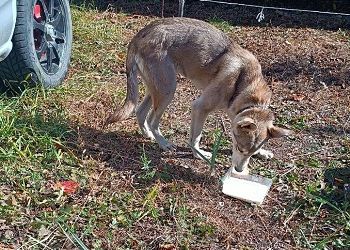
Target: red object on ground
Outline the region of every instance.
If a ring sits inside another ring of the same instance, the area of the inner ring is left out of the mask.
[[[72,194],[76,192],[77,188],[79,187],[79,183],[78,183],[74,181],[68,180],[69,181],[65,181],[59,182],[55,184],[55,188],[59,189],[63,189],[63,192],[68,194]]]

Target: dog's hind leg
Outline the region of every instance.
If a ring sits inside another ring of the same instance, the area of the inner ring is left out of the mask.
[[[148,122],[150,129],[159,145],[163,150],[174,150],[175,146],[164,138],[159,128],[161,116],[162,116],[167,107],[171,102],[174,96],[176,88],[176,74],[174,66],[172,62],[167,59],[162,60],[164,61],[153,64],[152,71],[152,76],[153,81],[152,84],[148,84],[148,89],[151,95],[153,104],[152,109],[148,117]]]
[[[159,97],[158,95],[158,98],[160,98],[160,102],[158,106],[151,111],[149,118],[150,129],[159,145],[163,150],[174,150],[174,145],[164,138],[164,137],[161,132],[159,127],[160,121],[160,119],[165,110],[170,103],[172,99],[172,96],[163,96]]]
[[[149,112],[152,105],[152,102],[151,95],[148,93],[147,92],[143,100],[136,110],[136,115],[139,126],[141,130],[142,134],[148,137],[153,140],[155,139],[155,138],[151,130],[150,129],[147,119],[147,116]]]

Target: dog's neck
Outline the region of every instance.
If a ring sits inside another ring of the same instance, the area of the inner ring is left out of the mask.
[[[232,108],[232,114],[235,116],[244,112],[248,110],[254,109],[261,109],[265,110],[269,108],[270,100],[271,93],[267,85],[257,89],[261,89],[258,93],[253,89],[248,90],[244,90],[240,92],[238,91],[233,95],[231,104],[230,105]]]
[[[268,104],[251,104],[247,105],[235,112],[235,116],[236,116],[243,113],[243,112],[248,111],[252,109],[259,109],[266,110],[270,107],[269,106]]]
[[[264,79],[261,71],[261,67],[257,60],[253,60],[245,64],[243,68],[241,68],[238,78],[237,78],[233,87],[232,95],[229,101],[228,105],[231,110],[231,114],[235,116],[240,113],[252,108],[267,109],[270,103],[271,95],[271,91]]]

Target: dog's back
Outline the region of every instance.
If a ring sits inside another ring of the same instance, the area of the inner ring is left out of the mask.
[[[248,51],[233,43],[228,36],[213,26],[205,22],[199,20],[187,18],[165,18],[153,22],[138,32],[129,44],[127,68],[131,63],[133,58],[136,56],[149,61],[155,60],[160,61],[166,57],[170,57],[176,67],[176,71],[186,77],[193,81],[198,88],[202,89],[213,80],[217,73],[225,67],[255,67],[257,71],[260,71],[260,65],[255,57]]]
[[[164,78],[174,77],[174,71],[190,79],[197,88],[203,90],[209,87],[220,86],[222,98],[215,109],[226,109],[234,96],[239,108],[242,102],[249,106],[253,102],[269,103],[271,93],[262,76],[260,64],[253,54],[236,44],[224,33],[210,24],[199,20],[187,18],[165,18],[154,21],[139,31],[133,38],[129,44],[126,64],[127,78],[127,97],[122,109],[116,112],[108,118],[106,124],[116,121],[126,119],[134,110],[138,100],[137,78],[138,74],[142,77],[149,90],[170,87],[168,86],[157,86],[166,84],[160,75]],[[235,92],[247,92],[238,98]],[[258,93],[259,97],[255,97]]]
[[[220,55],[228,51],[230,44],[229,38],[223,33],[214,27],[204,22],[198,20],[185,18],[164,18],[156,21],[147,26],[138,33],[131,41],[129,48],[133,47],[137,48],[137,53],[142,53],[142,57],[157,56],[159,60],[167,55],[171,56],[175,61],[182,62],[181,64],[187,60],[203,66],[207,65]],[[157,51],[157,55],[153,53]]]

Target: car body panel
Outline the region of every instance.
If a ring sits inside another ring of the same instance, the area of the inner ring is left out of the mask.
[[[16,0],[0,0],[0,61],[4,60],[11,51],[13,45],[12,44],[11,39],[14,31],[16,19]]]

